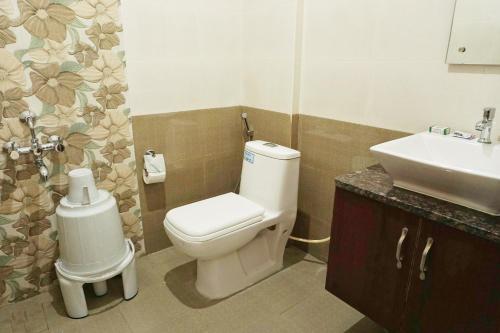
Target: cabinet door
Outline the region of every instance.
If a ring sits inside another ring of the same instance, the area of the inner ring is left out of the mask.
[[[416,261],[412,274],[407,309],[406,332],[467,332],[476,333],[500,332],[500,245],[441,224],[429,221],[423,221],[416,257]],[[427,254],[425,277],[420,274],[420,264],[424,250],[428,243],[428,238],[432,238],[432,244]]]
[[[396,330],[400,328],[405,303],[411,260],[414,256],[418,226],[419,221],[416,217],[401,210],[390,207],[337,188],[335,197],[334,214],[332,228],[326,287],[332,293],[389,330]],[[405,227],[408,231],[401,247],[402,263],[401,269],[397,267],[396,254],[398,242]]]

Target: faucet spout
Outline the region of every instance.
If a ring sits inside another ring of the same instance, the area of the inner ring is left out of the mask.
[[[49,177],[49,173],[48,169],[43,160],[42,156],[37,156],[35,160],[35,164],[37,167],[39,171],[40,179],[44,182],[46,182],[47,181]]]
[[[46,182],[48,179],[48,171],[47,167],[43,166],[42,168],[41,166],[39,170],[40,176],[43,182]]]
[[[480,135],[478,141],[478,142],[487,144],[491,144],[492,143],[491,138],[491,133],[496,109],[494,108],[485,108],[483,111],[483,119],[477,123],[476,122],[475,130],[480,131]]]

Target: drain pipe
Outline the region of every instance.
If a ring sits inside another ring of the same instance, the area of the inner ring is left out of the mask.
[[[289,239],[300,242],[311,244],[318,244],[328,242],[330,241],[330,237],[325,238],[321,239],[314,240],[310,239],[306,239],[292,236],[289,236]]]

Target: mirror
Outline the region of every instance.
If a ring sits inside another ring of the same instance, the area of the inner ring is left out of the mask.
[[[456,0],[455,8],[447,56],[446,63],[451,64],[469,64],[500,65],[500,0]]]

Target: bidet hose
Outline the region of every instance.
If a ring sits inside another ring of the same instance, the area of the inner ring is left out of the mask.
[[[244,142],[243,149],[244,151],[245,147],[246,142],[251,141],[253,141],[254,133],[254,132],[250,127],[247,120],[247,113],[242,113],[241,116],[242,120],[243,119],[246,130],[246,134],[244,137]],[[236,185],[233,192],[236,193],[240,192],[239,191],[239,187],[241,183],[241,174]]]
[[[311,244],[317,244],[324,243],[330,241],[330,237],[325,238],[316,240],[307,239],[291,236],[289,236],[289,239],[293,239],[292,240],[301,242]]]

